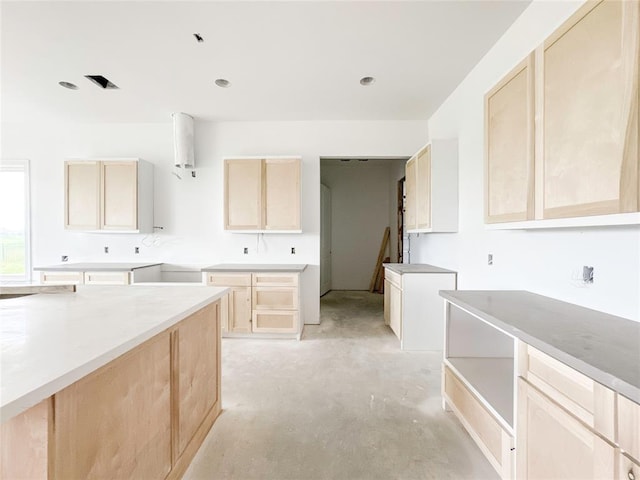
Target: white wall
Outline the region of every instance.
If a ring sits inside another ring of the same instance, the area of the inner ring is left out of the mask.
[[[426,142],[427,122],[244,122],[196,123],[196,149],[197,177],[184,176],[181,181],[172,175],[172,129],[168,119],[166,124],[1,124],[2,142],[0,154],[1,158],[25,158],[31,161],[33,265],[40,266],[60,263],[60,255],[68,255],[70,261],[155,261],[203,266],[221,262],[252,263],[309,263],[302,279],[303,313],[306,323],[317,323],[319,319],[319,212],[320,156],[409,156]],[[68,232],[63,229],[63,160],[70,158],[101,157],[140,157],[155,164],[155,224],[165,229],[154,235],[94,234]],[[240,155],[302,155],[302,234],[270,235],[227,234],[222,227],[223,174],[222,158]],[[140,255],[133,255],[134,245],[141,248]],[[250,255],[241,253],[244,246],[250,247]],[[103,246],[111,247],[108,256],[103,253]],[[290,254],[290,247],[296,247],[296,256]]]
[[[459,234],[448,234],[412,236],[412,263],[424,262],[454,269],[459,272],[458,289],[523,289],[624,317],[640,320],[640,226],[528,231],[486,231],[483,222],[483,98],[485,93],[575,11],[582,2],[551,2],[535,0],[429,120],[431,138],[459,137],[459,183],[460,217]],[[595,282],[587,288],[574,279],[583,265],[594,266]],[[494,266],[487,266],[487,253],[494,253]]]
[[[332,205],[331,227],[332,231],[332,290],[368,290],[370,282],[376,263],[384,231],[390,224],[390,218],[380,213],[389,211],[391,202],[389,189],[390,161],[378,162],[360,162],[353,160],[347,163],[323,162],[321,168],[321,181],[331,189]]]

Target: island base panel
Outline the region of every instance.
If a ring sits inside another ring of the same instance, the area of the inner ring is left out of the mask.
[[[50,439],[53,433],[53,408],[52,399],[48,398],[26,411],[2,424],[0,436],[1,447],[0,470],[0,478],[7,479],[17,479],[22,478],[34,480],[48,478]]]

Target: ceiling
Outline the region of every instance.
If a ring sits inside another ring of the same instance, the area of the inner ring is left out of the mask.
[[[2,120],[10,122],[59,120],[85,122],[167,122],[172,111],[185,111],[200,120],[401,120],[427,119],[527,6],[530,1],[339,1],[259,1],[59,2],[0,2],[1,40],[0,75]],[[101,74],[119,86],[120,90],[102,90],[83,76]],[[358,81],[363,76],[375,76],[375,84],[364,88]],[[220,88],[213,83],[218,77],[230,80],[231,88]],[[75,83],[80,89],[71,91],[58,85],[59,80]],[[199,44],[192,34],[201,33],[205,41]]]

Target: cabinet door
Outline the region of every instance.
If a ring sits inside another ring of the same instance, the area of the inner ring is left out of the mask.
[[[402,339],[402,291],[398,288],[390,283],[388,284],[390,292],[389,295],[389,313],[390,319],[389,323],[391,328],[398,338]]]
[[[530,220],[534,217],[534,56],[530,55],[493,88],[485,97],[485,223]]]
[[[65,161],[65,229],[98,230],[100,225],[100,161]]]
[[[405,194],[406,200],[405,223],[406,230],[414,230],[417,228],[416,191],[416,158],[414,157],[407,161],[405,169]]]
[[[264,230],[300,230],[300,159],[295,159],[266,159],[264,163],[264,199],[265,203],[264,224]]]
[[[635,480],[640,479],[640,465],[627,456],[619,453],[618,474],[617,480]]]
[[[177,389],[178,419],[178,456],[182,453],[204,420],[206,416],[218,400],[218,355],[217,304],[210,304],[181,322],[177,332],[177,367],[174,371],[178,374]]]
[[[384,284],[384,311],[383,313],[384,317],[385,325],[390,325],[390,294],[392,286],[389,281],[385,277]]]
[[[618,441],[620,448],[624,450],[636,459],[640,458],[640,405],[618,394],[617,396],[618,414],[617,418],[618,424]],[[640,475],[638,478],[640,480]]]
[[[561,480],[578,479],[585,480],[614,478],[616,457],[615,448],[520,377],[518,383],[518,419],[516,456],[518,479],[548,479]]]
[[[237,160],[225,160],[225,230],[258,230],[262,228],[262,159],[239,159]]]
[[[229,294],[222,296],[220,303],[220,311],[219,309],[220,318],[221,332],[224,333],[228,332],[229,328]]]
[[[102,194],[101,219],[101,230],[138,230],[137,212],[138,200],[138,178],[137,161],[103,161],[101,165],[101,190]]]
[[[636,1],[606,1],[589,2],[547,40],[538,53],[543,58],[536,66],[543,97],[542,112],[543,157],[542,190],[544,219],[638,211],[638,75],[640,52],[639,41],[640,3]]]
[[[429,145],[417,154],[415,167],[416,171],[416,183],[415,187],[416,191],[416,221],[418,229],[427,229],[431,227],[431,146]]]
[[[229,331],[236,333],[251,333],[251,319],[252,315],[251,304],[251,287],[233,287],[229,293]]]
[[[103,478],[165,478],[171,467],[170,335],[166,333],[158,336],[57,393],[54,398],[55,418],[55,456],[53,464],[55,471],[53,478],[66,479]]]

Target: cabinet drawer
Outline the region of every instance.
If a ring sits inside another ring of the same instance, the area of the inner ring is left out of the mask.
[[[252,332],[273,333],[294,333],[298,331],[298,311],[286,311],[270,310],[262,311],[254,310],[252,317]]]
[[[385,279],[389,281],[392,284],[399,288],[403,287],[402,286],[401,281],[401,275],[388,269],[385,269]]]
[[[252,287],[252,304],[254,310],[298,310],[298,289],[294,287]]]
[[[448,367],[444,366],[444,391],[446,400],[485,455],[489,461],[503,479],[511,478],[513,469],[513,455],[511,450],[514,445],[513,438],[501,426],[498,422],[481,403],[466,387],[462,382]]]
[[[130,272],[84,272],[84,283],[87,285],[130,285]]]
[[[533,385],[568,411],[577,418],[611,441],[615,441],[615,393],[597,382],[530,346],[521,343],[521,375]]]
[[[252,286],[286,286],[297,287],[299,274],[283,273],[252,273]]]
[[[620,448],[636,459],[640,461],[640,405],[620,395],[617,396],[618,412],[618,441]],[[640,480],[640,472],[636,470],[636,478]]]
[[[50,272],[44,271],[40,273],[40,279],[41,283],[52,284],[84,284],[84,279],[83,272]]]
[[[207,277],[207,284],[213,286],[224,286],[228,287],[241,286],[251,286],[251,273],[209,273]]]
[[[640,465],[627,456],[619,453],[618,466],[618,480],[640,480]]]

